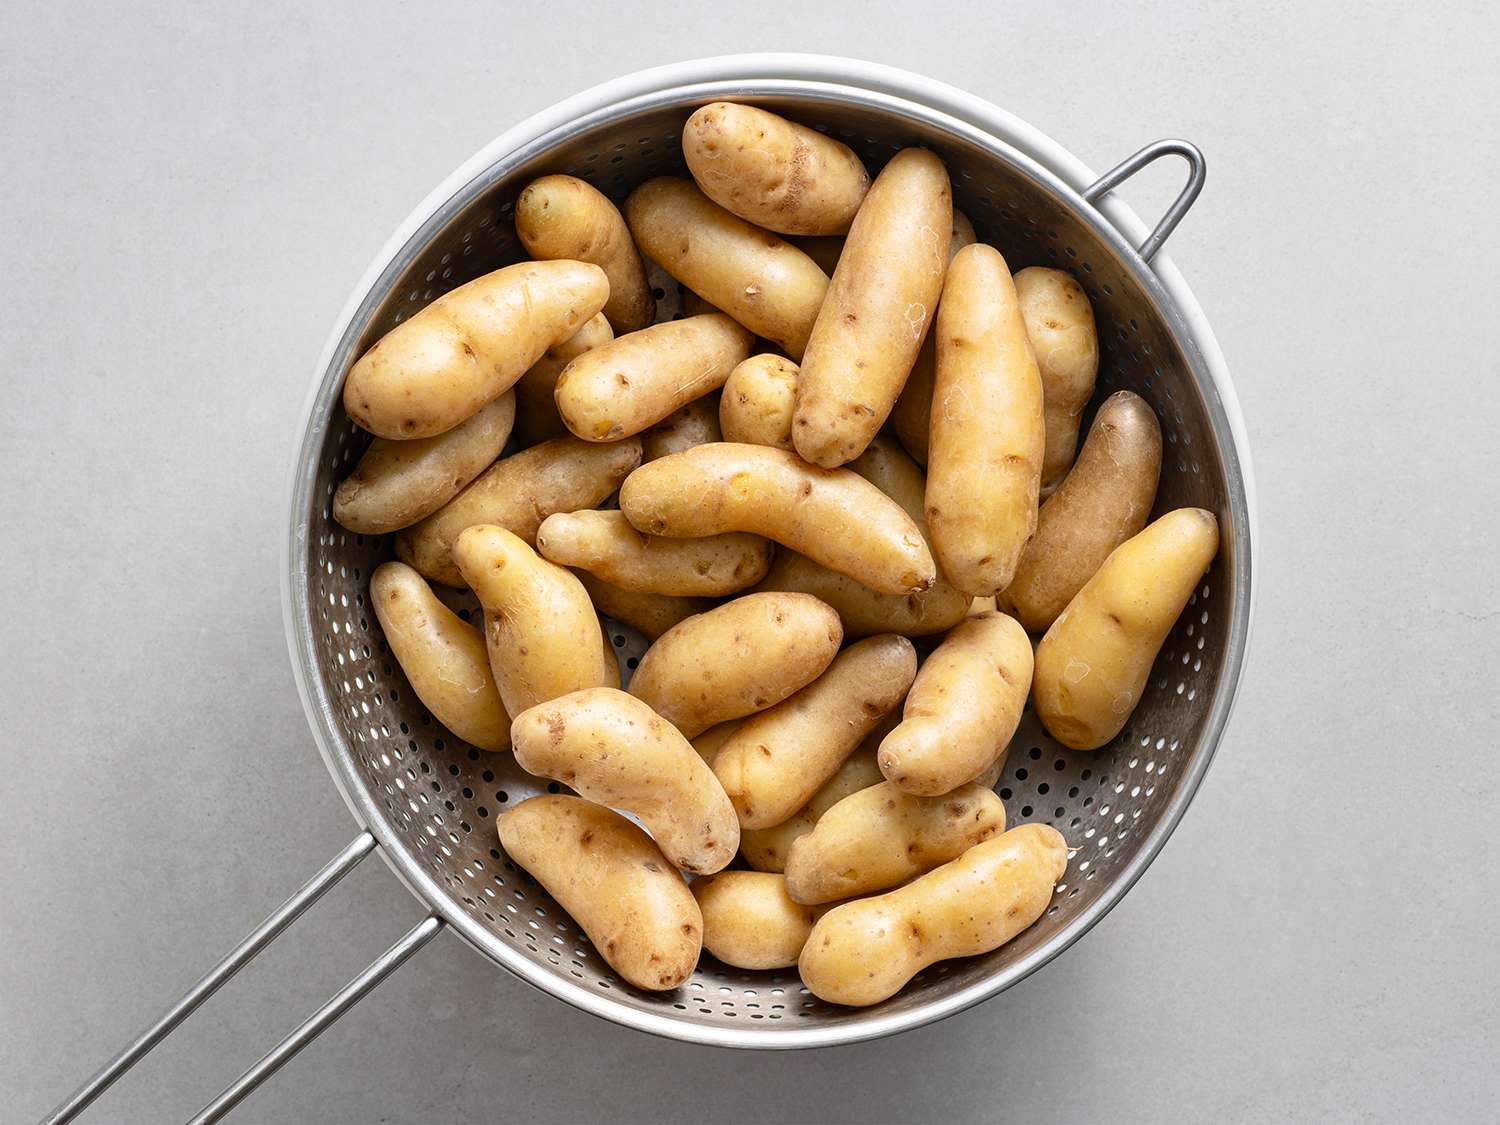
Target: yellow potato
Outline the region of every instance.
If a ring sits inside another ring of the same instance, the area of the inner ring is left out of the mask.
[[[798,452],[809,462],[830,468],[846,463],[862,452],[887,418],[909,374],[941,293],[951,237],[952,218],[951,191],[945,166],[931,151],[909,148],[897,154],[878,176],[855,220],[802,359],[794,418],[794,438]]]
[[[720,747],[712,766],[735,808],[742,828],[763,829],[790,819],[829,780],[880,719],[900,705],[917,671],[916,651],[908,639],[888,633],[856,643],[838,655],[821,677],[784,701],[742,722]]]
[[[501,699],[512,716],[550,699],[586,688],[609,686],[611,682],[599,620],[584,588],[570,572],[540,558],[523,540],[501,526],[477,525],[460,534],[454,548],[454,560],[483,607],[487,650]]]
[[[574,336],[548,349],[514,386],[516,398],[516,434],[521,447],[527,447],[549,439],[569,436],[557,409],[554,398],[555,386],[558,378],[569,362],[585,352],[613,340],[614,335],[603,313],[594,315]]]
[[[510,748],[510,719],[497,690],[481,632],[464,621],[438,600],[418,573],[403,563],[393,561],[380,565],[370,577],[371,602],[390,649],[421,703],[452,733],[482,750],[501,751]]]
[[[556,779],[588,799],[635,815],[665,855],[678,868],[696,874],[710,874],[726,867],[739,847],[739,828],[734,809],[714,775],[684,737],[643,702],[619,689],[604,687],[572,692],[517,714],[511,730],[516,761],[531,774]]]
[[[799,959],[799,975],[812,994],[828,1002],[854,1006],[870,1006],[894,995],[923,968],[941,960],[990,952],[1014,938],[1041,917],[1051,900],[1053,889],[1067,868],[1068,848],[1064,838],[1048,824],[1024,824],[971,848],[961,856],[897,890],[837,906],[818,919]]]
[[[430,579],[459,588],[465,584],[452,557],[452,546],[463,529],[480,523],[503,526],[531,544],[543,519],[554,512],[596,507],[611,495],[630,472],[640,464],[640,442],[632,439],[604,446],[570,437],[545,442],[499,461],[442,508],[417,525],[399,532],[394,543],[397,556]]]
[[[646,533],[678,538],[744,531],[767,537],[883,593],[919,592],[933,586],[937,571],[918,525],[892,500],[850,470],[822,470],[804,463],[794,453],[762,446],[726,442],[699,446],[642,466],[628,477],[620,490],[620,507],[632,524]]]
[[[1098,337],[1092,307],[1078,282],[1064,271],[1032,266],[1016,273],[1014,281],[1020,311],[1038,365],[1044,390],[1046,442],[1041,481],[1043,489],[1050,491],[1067,472],[1073,461],[1082,411],[1093,394],[1099,363]]]
[[[794,902],[788,897],[783,875],[739,870],[723,872],[693,881],[691,890],[703,913],[703,948],[724,963],[741,969],[760,970],[783,968],[795,965],[819,911]]]
[[[965,246],[973,244],[977,241],[977,235],[971,220],[961,211],[954,209],[952,213],[951,234],[949,256],[950,263],[954,255]]]
[[[332,501],[332,515],[344,527],[359,534],[380,535],[411,525],[435,512],[497,459],[509,436],[516,413],[516,396],[509,391],[454,428],[432,438],[400,442],[375,437],[352,473],[339,486]]]
[[[791,431],[798,368],[791,360],[770,353],[750,357],[737,365],[725,384],[719,407],[719,422],[723,441],[763,445],[788,450],[793,450]]]
[[[955,586],[973,596],[995,595],[1010,583],[1022,550],[1035,528],[1045,436],[1040,375],[1016,305],[1014,288],[1004,259],[992,248],[978,243],[956,254],[948,272],[936,325],[937,364],[931,423],[926,496],[927,525],[934,552],[943,572]]]
[[[583,799],[564,795],[541,795],[523,801],[496,819],[501,846],[510,859],[534,877],[583,930],[605,961],[630,984],[648,990],[670,990],[682,984],[695,969],[702,948],[703,922],[701,911],[686,883],[644,831],[613,811]]]
[[[354,422],[381,437],[396,440],[425,438],[445,433],[506,392],[547,349],[571,336],[604,306],[609,283],[599,267],[579,261],[525,262],[487,274],[444,295],[384,335],[350,369],[343,392],[345,410]]]
[[[571,259],[595,264],[605,270],[610,292],[602,310],[614,330],[622,334],[636,331],[652,323],[656,303],[640,257],[623,218],[613,203],[585,181],[566,175],[549,175],[533,181],[522,191],[515,204],[515,224],[518,237],[530,256],[537,259]]]
[[[597,442],[614,441],[643,431],[688,403],[720,387],[736,365],[749,354],[752,338],[746,330],[723,314],[711,314],[663,323],[616,339],[578,357],[567,366],[556,382],[555,401],[565,426],[578,437]]]
[[[977,616],[987,612],[991,612],[997,610],[997,600],[995,596],[989,597],[976,597],[971,602],[967,616]]]
[[[690,743],[707,765],[711,766],[720,745],[733,731],[738,724],[737,721],[728,721],[714,726],[692,738]]]
[[[611,638],[608,632],[608,626],[601,616],[599,622],[603,644],[602,645],[605,667],[605,684],[610,687],[620,687],[622,683],[621,669],[618,656]]]
[[[828,278],[808,256],[784,240],[731,214],[704,195],[691,181],[660,176],[637,187],[626,201],[625,212],[631,231],[642,251],[680,282],[757,335],[771,340],[795,359],[801,355],[828,287]]]
[[[1082,751],[1107,745],[1124,726],[1139,701],[1160,648],[1218,550],[1218,524],[1212,512],[1186,507],[1165,514],[1113,551],[1047,631],[1036,652],[1035,711],[1049,733],[1065,746]]]
[[[940,797],[920,797],[902,792],[886,781],[848,796],[823,814],[812,831],[793,842],[785,869],[787,892],[797,903],[809,904],[827,903],[894,887],[959,856],[973,846],[1005,830],[1006,817],[1002,801],[989,787],[975,781]]]
[[[718,101],[700,108],[687,120],[682,137],[683,156],[697,184],[715,203],[743,219],[773,231],[795,235],[833,235],[846,233],[871,183],[862,161],[849,147],[828,136],[767,111],[746,105]]]
[[[603,581],[585,571],[576,571],[576,576],[584,586],[599,612],[634,629],[652,642],[681,621],[714,608],[714,602],[706,598],[688,598],[629,591]]]
[[[1126,390],[1111,395],[1098,410],[1075,465],[1040,509],[1036,532],[1022,552],[1015,574],[1004,594],[1016,617],[1029,632],[1045,631],[1114,549],[1141,530],[1147,522],[1158,484],[1162,447],[1161,431],[1154,411],[1142,398]]]
[[[641,435],[644,461],[649,461],[699,445],[723,440],[719,425],[719,395],[715,393],[698,398],[673,413]]]
[[[892,716],[888,716],[867,738],[863,746],[848,757],[835,773],[802,808],[782,823],[768,828],[751,830],[741,829],[741,854],[749,865],[759,871],[782,873],[793,842],[811,830],[825,812],[850,794],[883,781],[876,758],[876,747]]]
[[[743,596],[673,627],[656,641],[639,660],[629,690],[691,739],[713,725],[774,706],[819,676],[835,657],[843,634],[836,614],[827,606],[806,595],[763,593]]]
[[[612,585],[629,590],[685,597],[715,597],[737,592],[761,580],[768,568],[773,548],[768,540],[751,534],[733,533],[693,539],[672,539],[643,535],[618,510],[555,513],[544,520],[537,533],[537,548],[542,556],[560,565],[585,569]]]
[[[830,277],[836,268],[846,240],[840,236],[804,236],[790,240],[814,260]],[[976,241],[976,233],[971,221],[962,212],[955,209],[953,213],[949,260],[959,249]],[[929,401],[931,385],[929,377],[927,395]],[[891,418],[896,422],[896,411]],[[925,431],[925,406],[923,429]],[[897,412],[901,408],[898,400]],[[925,447],[925,434],[922,441]]]
[[[907,698],[902,721],[881,744],[878,761],[886,779],[905,792],[921,796],[941,796],[978,777],[1003,759],[1022,714],[1034,670],[1031,643],[1018,623],[1004,614],[992,612],[966,618],[951,630],[921,668]]]

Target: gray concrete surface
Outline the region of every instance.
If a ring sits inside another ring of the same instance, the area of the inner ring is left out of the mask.
[[[383,238],[433,183],[509,123],[587,85],[643,65],[734,50],[806,48],[900,64],[971,89],[1032,121],[1099,167],[1160,134],[1191,137],[1209,154],[1210,186],[1171,246],[1219,333],[1248,417],[1260,487],[1262,602],[1241,704],[1217,764],[1174,841],[1120,908],[1047,971],[959,1018],[884,1043],[795,1055],[760,1056],[667,1044],[584,1016],[511,980],[445,935],[241,1108],[239,1122],[1491,1120],[1500,1097],[1500,882],[1493,856],[1500,723],[1494,259],[1499,17],[1482,5],[1193,4],[835,5],[802,2],[746,5],[479,5],[432,10],[390,3],[11,7],[0,46],[0,551],[0,735],[0,1120],[41,1114],[353,833],[305,729],[283,643],[275,562],[285,471],[303,394],[328,325]],[[368,864],[103,1100],[87,1121],[179,1121],[421,914],[380,863]],[[1146,213],[1173,187],[1167,174],[1128,193]]]

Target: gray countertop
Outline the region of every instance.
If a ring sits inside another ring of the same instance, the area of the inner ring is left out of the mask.
[[[1494,857],[1500,717],[1494,261],[1499,17],[1412,5],[994,4],[838,6],[803,2],[746,6],[478,5],[435,13],[395,4],[162,5],[153,11],[41,4],[10,12],[0,46],[0,310],[0,636],[5,812],[0,827],[0,1119],[29,1121],[70,1089],[351,836],[354,828],[312,745],[289,670],[278,601],[277,548],[286,470],[303,397],[328,326],[383,239],[438,179],[505,127],[584,86],[644,65],[736,50],[799,49],[870,57],[964,86],[1033,122],[1099,169],[1158,135],[1192,138],[1209,156],[1209,187],[1170,245],[1221,339],[1247,415],[1259,485],[1261,601],[1247,677],[1226,742],[1183,826],[1123,905],[1058,961],[1005,994],[949,1021],[879,1043],[785,1056],[671,1045],[582,1015],[512,979],[445,934],[241,1107],[240,1122],[1481,1120],[1500,1104],[1500,882]],[[422,914],[382,864],[369,862],[121,1083],[84,1120],[147,1123],[184,1118]],[[1159,212],[1180,173],[1163,167],[1127,189],[1142,214]]]

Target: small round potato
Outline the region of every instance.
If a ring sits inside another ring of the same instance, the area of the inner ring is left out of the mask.
[[[656,303],[640,257],[621,213],[609,199],[581,179],[566,175],[548,175],[534,181],[523,190],[515,203],[515,224],[518,237],[530,256],[537,259],[571,259],[595,264],[604,270],[609,282],[609,295],[602,311],[615,331],[622,334],[636,331],[652,323]]]
[[[833,609],[804,594],[763,593],[742,596],[697,617],[689,618],[662,635],[639,660],[629,690],[691,739],[717,723],[754,713],[777,704],[822,674],[837,654],[843,631]]]
[[[643,535],[617,510],[586,510],[569,513],[555,513],[544,520],[537,533],[537,548],[542,556],[560,565],[584,569],[611,584],[628,590],[684,597],[715,597],[734,593],[756,583],[767,573],[773,548],[767,539],[742,532],[691,539],[672,539]]]
[[[1079,283],[1064,271],[1032,266],[1016,273],[1014,281],[1019,310],[1036,358],[1044,390],[1046,440],[1041,479],[1043,491],[1050,491],[1063,477],[1073,463],[1082,411],[1093,394],[1099,363],[1099,344],[1092,306]]]
[[[548,349],[515,385],[517,417],[516,434],[521,447],[528,447],[550,439],[569,435],[557,410],[554,396],[557,379],[569,362],[588,351],[612,340],[614,335],[607,320],[602,313],[594,316],[572,337]]]
[[[803,807],[782,823],[767,828],[741,831],[741,854],[749,865],[760,872],[783,872],[794,841],[812,830],[823,814],[848,795],[883,781],[876,758],[876,749],[881,738],[891,729],[893,713],[872,731],[861,747],[848,757],[835,773]]]
[[[920,970],[940,960],[992,952],[1039,920],[1051,901],[1053,889],[1067,868],[1068,850],[1064,837],[1048,824],[1024,824],[969,849],[960,857],[894,891],[833,907],[817,921],[799,960],[799,975],[812,994],[827,1002],[855,1006],[871,1006],[896,994]]]
[[[1016,572],[1004,594],[1015,616],[1029,632],[1045,631],[1114,549],[1137,533],[1146,525],[1157,489],[1162,451],[1161,430],[1154,411],[1141,397],[1127,390],[1110,395],[1098,410],[1076,463],[1039,511],[1036,533],[1023,549]]]
[[[682,621],[714,608],[715,602],[706,598],[678,597],[625,590],[602,581],[586,571],[575,572],[599,612],[636,630],[652,642]]]
[[[702,948],[703,922],[701,911],[686,883],[644,831],[613,811],[583,799],[564,795],[541,795],[523,801],[497,818],[500,843],[509,858],[534,877],[583,930],[605,961],[629,983],[646,990],[670,990],[684,983],[695,969]]]
[[[719,394],[711,393],[695,400],[682,407],[642,434],[643,461],[650,461],[703,444],[723,441],[719,424]]]
[[[508,439],[516,414],[516,395],[509,391],[454,428],[432,438],[400,442],[375,437],[352,473],[337,487],[331,512],[338,523],[357,534],[380,535],[414,524],[440,508],[496,460]]]
[[[516,715],[511,731],[516,762],[530,773],[560,781],[588,799],[635,815],[670,861],[681,870],[708,875],[727,867],[739,847],[739,828],[734,809],[712,771],[683,736],[642,701],[616,688],[603,687],[574,692],[548,701]]]
[[[1034,701],[1038,717],[1052,737],[1074,750],[1092,750],[1107,744],[1124,726],[1139,701],[1160,648],[1218,550],[1219,538],[1216,516],[1201,508],[1182,508],[1165,514],[1113,551],[1048,630],[1037,649]]]
[[[382,337],[349,370],[342,397],[350,419],[378,436],[394,440],[413,440],[445,433],[506,392],[547,349],[568,338],[601,309],[609,293],[608,279],[598,266],[574,261],[521,263],[487,274],[445,294]]]
[[[719,407],[719,423],[724,441],[762,445],[792,451],[792,421],[798,368],[791,360],[771,354],[760,354],[744,360],[731,373],[724,387]]]
[[[790,900],[783,875],[736,869],[693,881],[691,890],[702,911],[704,927],[703,948],[729,966],[750,970],[767,970],[795,966],[819,911]]]

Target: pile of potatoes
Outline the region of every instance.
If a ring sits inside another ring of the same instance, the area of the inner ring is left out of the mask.
[[[376,437],[333,501],[334,518],[356,533],[394,535],[395,556],[371,575],[372,602],[391,649],[424,706],[457,736],[574,791],[524,800],[498,818],[500,843],[570,913],[619,976],[642,989],[672,990],[692,974],[702,951],[747,970],[796,966],[810,991],[833,1004],[870,1005],[890,997],[931,962],[995,950],[1041,917],[1069,860],[1065,839],[1046,823],[1009,826],[994,785],[1029,694],[1046,729],[1062,744],[1083,751],[1105,746],[1129,720],[1162,643],[1219,546],[1215,516],[1199,508],[1171,511],[1149,524],[1162,456],[1155,413],[1130,391],[1106,397],[1077,448],[1082,411],[1094,393],[1099,354],[1092,308],[1076,280],[1051,268],[1011,269],[952,206],[948,172],[932,151],[902,150],[875,177],[838,141],[754,107],[715,102],[687,120],[682,144],[691,178],[657,177],[634,188],[621,209],[582,180],[555,174],[530,183],[515,204],[516,233],[532,259],[459,286],[384,336],[351,367],[342,397],[349,417]],[[625,692],[601,614],[633,626],[651,641]],[[643,253],[686,287],[688,316],[658,324]],[[485,611],[482,632],[449,611],[428,583],[470,588]]]

